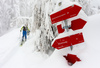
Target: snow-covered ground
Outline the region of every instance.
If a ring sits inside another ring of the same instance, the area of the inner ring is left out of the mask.
[[[48,56],[49,55],[43,54],[39,53],[41,52],[36,52],[34,49],[34,39],[35,41],[38,36],[37,34],[37,36],[34,34],[29,36],[27,42],[24,42],[26,43],[22,46],[20,46],[21,36],[20,29],[17,28],[1,37],[0,38],[0,68],[35,68],[33,67],[37,68],[37,66],[45,60]],[[36,33],[39,33],[39,30],[37,30]],[[32,39],[31,36],[34,36]]]
[[[20,38],[18,37],[22,37],[20,35],[19,29],[15,29],[12,31],[8,33],[1,37],[0,38],[0,68],[100,68],[100,52],[99,54],[100,50],[100,29],[99,31],[100,27],[100,14],[96,15],[95,15],[88,17],[88,21],[83,30],[84,37],[86,44],[87,45],[83,45],[81,46],[86,46],[85,48],[78,52],[77,53],[78,57],[83,61],[75,63],[73,66],[69,66],[67,63],[67,62],[60,51],[63,51],[61,50],[55,50],[52,55],[48,58],[48,55],[44,54],[42,54],[39,52],[34,51],[34,40],[36,39],[36,35],[34,34],[33,33],[33,37],[28,39],[26,43],[21,47],[20,45],[19,47],[20,43]],[[71,52],[70,48],[65,48],[66,53],[69,52]],[[78,48],[77,49],[78,51]],[[75,52],[75,49],[74,50]]]
[[[8,59],[12,56],[11,53],[11,52],[14,53],[14,52],[18,46],[19,40],[18,42],[19,38],[18,40],[19,32],[15,32],[19,30],[18,29],[14,29],[14,30],[6,34],[1,37],[0,38],[0,66],[6,62],[7,62]]]
[[[88,21],[86,25],[83,30],[84,37],[86,44],[87,45],[81,45],[86,47],[83,48],[83,49],[78,52],[78,49],[80,49],[79,47],[75,50],[71,52],[69,48],[67,48],[63,49],[64,53],[66,50],[66,54],[67,52],[72,53],[74,53],[76,50],[78,57],[83,61],[75,63],[73,66],[69,66],[67,63],[67,62],[63,56],[62,52],[63,54],[62,50],[55,50],[55,52],[49,57],[51,58],[49,58],[45,61],[41,67],[42,68],[63,68],[61,67],[66,68],[100,68],[100,63],[99,65],[100,61],[100,52],[99,54],[100,50],[99,47],[100,49],[100,38],[99,34],[100,36],[100,30],[99,32],[100,26],[99,28],[100,24],[100,20],[99,17],[100,19],[100,14],[97,15],[95,15],[88,17]]]

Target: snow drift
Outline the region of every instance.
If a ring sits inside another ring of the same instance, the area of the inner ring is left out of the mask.
[[[100,14],[96,15],[94,15],[88,18],[88,22],[84,28],[83,31],[84,37],[86,42],[86,47],[84,47],[84,49],[78,52],[77,53],[79,58],[83,61],[75,63],[73,66],[69,66],[67,62],[63,56],[63,55],[62,53],[68,53],[68,52],[72,53],[78,50],[79,48],[80,50],[79,46],[76,50],[75,48],[74,51],[71,51],[70,48],[65,48],[63,51],[63,52],[60,52],[63,50],[55,50],[54,53],[49,57],[51,58],[49,58],[41,65],[42,67],[40,68],[48,68],[46,67],[51,68],[63,68],[61,67],[66,68],[90,68],[88,67],[93,68],[98,68],[100,67],[99,62],[100,62],[99,57],[100,59],[100,52],[99,54],[100,50],[99,47],[100,43],[99,40],[100,42],[100,35],[99,37],[100,33],[99,31],[100,27],[99,28],[100,24],[99,22],[100,22],[99,16],[100,18]],[[84,46],[85,46],[85,45],[81,45]]]

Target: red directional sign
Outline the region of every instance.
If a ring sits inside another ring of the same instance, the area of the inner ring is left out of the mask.
[[[66,30],[64,29],[62,29],[61,23],[60,25],[57,25],[58,33],[62,33]]]
[[[62,38],[55,40],[55,41],[52,46],[53,47],[57,49],[60,49],[71,46],[70,37],[69,36],[67,37]]]
[[[77,5],[71,5],[73,6],[69,6],[69,7],[55,13],[51,15],[50,16],[52,24],[56,23],[60,21],[64,20],[77,16],[79,12],[81,9],[81,7]]]
[[[71,44],[74,45],[84,42],[83,34],[82,33],[78,33],[78,34],[71,35],[70,38]]]
[[[67,47],[77,44],[84,42],[84,39],[82,33],[77,33],[79,34],[76,34],[62,38],[55,40],[52,46],[53,47],[57,49],[61,49]]]
[[[70,54],[66,55],[68,56],[62,56],[69,62],[67,63],[71,63],[72,65],[76,62],[79,61],[81,61],[80,58],[79,59],[76,55]]]
[[[82,29],[86,23],[87,21],[84,20],[80,18],[72,21],[71,22],[71,28],[69,29],[75,30]]]

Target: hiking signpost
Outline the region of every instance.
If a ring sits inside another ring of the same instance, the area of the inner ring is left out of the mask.
[[[55,40],[55,41],[52,46],[57,49],[61,49],[67,47],[77,44],[84,42],[84,39],[82,33],[77,33],[79,34],[76,34],[65,37]]]
[[[73,6],[70,6],[62,10],[55,13],[51,15],[50,16],[52,24],[57,23],[57,22],[65,20],[73,17],[77,16],[79,12],[82,8],[81,7],[76,5],[71,5]]]
[[[67,19],[72,18],[78,15],[80,11],[82,8],[79,6],[74,4],[74,5],[68,7],[62,10],[50,15],[51,20],[52,24],[56,23],[60,21],[64,21],[65,23],[66,24],[69,22],[66,22]],[[67,47],[77,44],[84,42],[83,34],[81,33],[77,33],[79,34],[76,34],[62,38],[55,40],[52,46],[57,49],[61,49]],[[86,21],[80,18],[79,18],[75,20],[72,20],[71,22],[71,26],[70,27],[67,25],[64,26],[66,27],[62,28],[61,24],[57,26],[58,32],[59,33],[63,33],[66,29],[68,33],[68,29],[71,29],[75,31],[75,30],[82,29],[86,23]]]
[[[65,23],[61,23],[60,25],[57,25],[58,33],[60,34],[64,32],[69,32],[69,29],[73,29],[71,30],[75,31],[83,28],[87,22],[88,21],[83,20],[82,18],[78,18],[71,21],[71,25],[69,27],[68,23],[70,22],[66,21],[71,18],[76,17],[79,13],[81,10],[83,8],[75,4],[74,4],[70,6],[57,12],[50,15],[51,21],[52,24],[59,23],[57,22],[62,22],[62,21]],[[73,49],[73,45],[79,44],[84,42],[84,38],[82,32],[74,34],[64,37],[54,40],[54,41],[52,45],[52,47],[53,47],[59,50],[60,49],[67,48],[65,47],[70,47],[72,51]],[[69,62],[69,58],[71,57],[73,57],[73,56],[73,55],[70,55],[69,57],[69,53],[68,56],[68,58],[67,58]],[[75,55],[74,58],[74,59],[71,60],[75,60]],[[62,28],[62,24],[64,25]],[[77,56],[76,58],[78,58]]]

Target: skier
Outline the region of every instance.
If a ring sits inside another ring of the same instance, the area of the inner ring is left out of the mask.
[[[27,24],[26,26],[23,26],[20,31],[21,32],[22,30],[22,43],[24,40],[24,36],[25,38],[25,42],[27,39],[27,33],[29,36],[30,30],[28,28]]]

